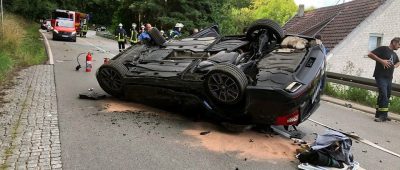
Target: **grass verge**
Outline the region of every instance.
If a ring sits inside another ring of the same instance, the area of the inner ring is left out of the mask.
[[[21,17],[9,13],[5,13],[4,18],[4,30],[0,32],[0,84],[4,83],[6,79],[11,77],[11,73],[17,69],[29,66],[43,63],[47,58],[45,50],[44,45],[40,37],[40,33],[38,32],[39,24],[26,20]]]
[[[377,99],[378,93],[373,91],[363,89],[355,87],[351,87],[334,83],[332,83],[328,82],[325,87],[324,93],[329,96],[345,100],[347,100],[364,105],[370,107],[375,108]],[[389,111],[398,114],[400,114],[400,97],[392,96],[389,105]]]

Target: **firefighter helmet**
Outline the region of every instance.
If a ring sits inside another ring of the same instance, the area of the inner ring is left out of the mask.
[[[179,28],[183,28],[185,26],[181,23],[176,23],[175,27]]]

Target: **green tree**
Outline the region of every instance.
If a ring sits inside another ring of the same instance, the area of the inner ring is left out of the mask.
[[[14,0],[6,4],[6,10],[19,14],[28,19],[37,19],[45,17],[50,17],[51,15],[51,10],[55,8],[56,4],[53,2],[49,0],[40,0],[42,1],[34,0]]]
[[[125,28],[129,28],[131,23],[135,22],[139,25],[148,22],[161,29],[167,30],[172,28],[178,22],[182,23],[186,26],[183,28],[184,32],[188,32],[194,28],[204,28],[210,26],[215,23],[219,24],[222,34],[237,34],[242,32],[244,28],[256,19],[265,18],[273,19],[282,25],[295,14],[297,8],[293,0],[204,0],[200,1],[182,0],[84,0],[14,0],[12,1],[5,1],[6,10],[19,14],[29,19],[50,18],[51,14],[54,9],[62,9],[78,11],[90,14],[91,18],[91,23],[115,27],[119,23],[123,23]]]
[[[201,28],[207,26],[209,26],[212,21],[211,13],[213,13],[214,5],[219,4],[219,1],[215,0],[192,1],[184,0],[143,0],[140,1],[136,0],[131,0],[129,6],[130,12],[124,12],[124,14],[129,13],[130,17],[124,17],[129,18],[130,22],[134,22],[142,24],[148,22],[152,24],[160,29],[168,29],[172,28],[175,24],[179,22],[185,24],[184,30],[188,31],[193,28]],[[117,14],[116,18],[120,18],[121,14]],[[127,5],[123,5],[124,9]],[[116,20],[114,24],[116,24]]]
[[[228,17],[228,21],[222,21],[222,26],[225,33],[232,34],[237,34],[241,32],[247,26],[252,22],[257,19],[266,18],[271,19],[276,21],[282,25],[288,21],[296,12],[297,8],[293,0],[251,0],[249,5],[244,7],[239,8],[235,8],[234,5],[227,5],[231,7],[229,11],[230,15]],[[229,2],[233,4],[233,1]]]
[[[269,1],[263,0],[254,0],[253,2],[254,16],[255,19],[268,18],[276,21],[282,25],[285,23],[296,13],[297,7],[293,0],[267,0]]]

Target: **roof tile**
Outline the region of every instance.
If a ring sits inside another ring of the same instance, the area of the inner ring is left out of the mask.
[[[381,5],[387,0],[354,0],[352,1],[334,6],[325,7],[306,12],[303,17],[295,16],[287,22],[283,28],[287,33],[292,34],[299,34],[303,35],[312,36],[319,34],[323,37],[323,41],[326,47],[332,49],[341,41],[355,28],[363,21]]]

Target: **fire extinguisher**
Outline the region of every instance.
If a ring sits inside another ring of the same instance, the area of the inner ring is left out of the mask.
[[[92,66],[92,56],[90,52],[88,52],[86,56],[86,72],[91,72]]]

